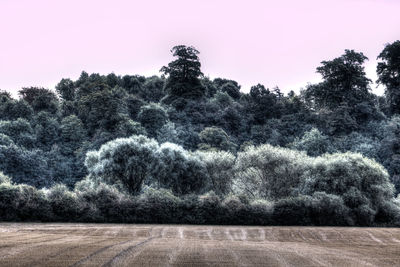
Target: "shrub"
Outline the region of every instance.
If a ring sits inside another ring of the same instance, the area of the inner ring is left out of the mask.
[[[273,215],[274,207],[274,203],[261,199],[257,199],[250,203],[249,207],[249,219],[251,219],[251,224],[260,225],[269,225],[273,224],[272,215]]]
[[[312,223],[310,214],[311,210],[310,208],[312,200],[311,197],[302,195],[302,196],[293,197],[289,198],[281,199],[276,202],[274,206],[273,216],[273,220],[275,224],[282,225],[309,225]]]
[[[35,187],[27,185],[18,185],[19,193],[17,200],[17,209],[18,215],[20,220],[25,221],[33,221],[37,220],[42,221],[46,221],[52,218],[51,209],[49,203],[46,199],[45,194],[41,191],[37,190]]]
[[[52,211],[55,216],[54,220],[69,221],[75,221],[80,214],[82,208],[77,196],[76,193],[69,191],[65,185],[61,184],[54,185],[50,190],[49,189],[46,193],[47,198],[49,201]]]
[[[181,222],[182,218],[181,216],[178,216],[178,207],[180,203],[180,199],[172,194],[170,190],[165,189],[161,189],[147,188],[142,195],[139,196],[136,200],[135,217],[139,223],[176,223]]]
[[[400,226],[400,204],[398,200],[396,201],[387,201],[383,203],[378,211],[375,216],[375,222],[380,225],[395,226]]]
[[[18,206],[19,189],[18,186],[12,185],[8,183],[0,183],[0,220],[3,221],[11,221],[18,220],[17,208]]]
[[[231,195],[224,199],[222,203],[223,207],[225,210],[225,214],[224,218],[223,223],[228,224],[247,224],[251,223],[251,218],[248,213],[247,206],[246,204],[242,202],[242,199],[237,196],[233,195]]]
[[[114,186],[89,179],[86,179],[77,183],[74,191],[76,194],[81,207],[81,216],[79,220],[87,222],[133,222],[131,214],[133,206],[130,196],[120,191]]]
[[[224,220],[226,216],[226,212],[222,207],[222,202],[220,197],[212,191],[211,191],[199,197],[198,199],[193,197],[191,200],[195,200],[194,206],[198,201],[197,209],[191,212],[196,212],[197,217],[195,222],[200,223],[217,224]],[[190,215],[190,210],[185,216],[193,216],[194,214]]]
[[[311,209],[310,214],[313,225],[330,225],[334,226],[339,225],[353,225],[353,221],[351,219],[349,215],[349,208],[345,206],[343,199],[339,196],[328,194],[324,192],[316,192],[312,195],[311,204]]]

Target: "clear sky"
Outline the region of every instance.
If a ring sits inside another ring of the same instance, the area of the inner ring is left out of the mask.
[[[278,85],[285,93],[318,81],[320,76],[314,71],[322,60],[329,60],[341,55],[345,48],[363,52],[370,60],[366,66],[367,75],[375,81],[376,58],[386,43],[400,39],[400,0],[242,0],[203,0],[199,1],[181,0],[144,0],[140,1],[116,0],[0,0],[0,89],[16,92],[24,86],[39,86],[53,88],[63,78],[77,79],[82,70],[92,73],[140,74],[145,75],[159,74],[159,69],[172,60],[170,49],[177,44],[193,45],[201,52],[200,57],[203,72],[211,78],[221,77],[233,79],[241,83],[243,91],[248,91],[251,85],[261,83],[270,88]],[[381,93],[383,88],[376,89],[373,85],[374,92]]]

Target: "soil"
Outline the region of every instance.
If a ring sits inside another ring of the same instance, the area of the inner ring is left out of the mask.
[[[400,266],[400,228],[303,227],[267,227],[164,225],[86,224],[0,223],[0,266]]]

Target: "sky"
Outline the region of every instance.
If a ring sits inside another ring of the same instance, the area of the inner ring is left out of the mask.
[[[34,86],[53,88],[63,78],[77,79],[81,72],[107,74],[113,72],[118,75],[137,74],[148,76],[159,75],[160,68],[173,60],[170,50],[175,45],[192,45],[199,50],[203,73],[211,78],[221,77],[235,80],[242,85],[242,91],[248,92],[251,86],[260,83],[270,88],[279,86],[283,92],[296,91],[310,83],[320,82],[320,76],[315,71],[322,60],[330,60],[343,54],[345,49],[353,49],[358,52],[363,52],[369,59],[365,66],[368,77],[376,81],[376,59],[385,44],[400,39],[400,0],[247,0],[204,0],[200,1],[182,0],[157,1],[115,0],[0,0],[0,88],[15,93],[23,87]],[[372,84],[373,93],[382,94],[384,88]]]

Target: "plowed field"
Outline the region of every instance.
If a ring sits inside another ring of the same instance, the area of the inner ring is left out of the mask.
[[[0,266],[400,266],[400,228],[350,228],[328,227],[262,227],[216,226],[160,225],[68,224],[47,224],[1,223],[0,228]]]

